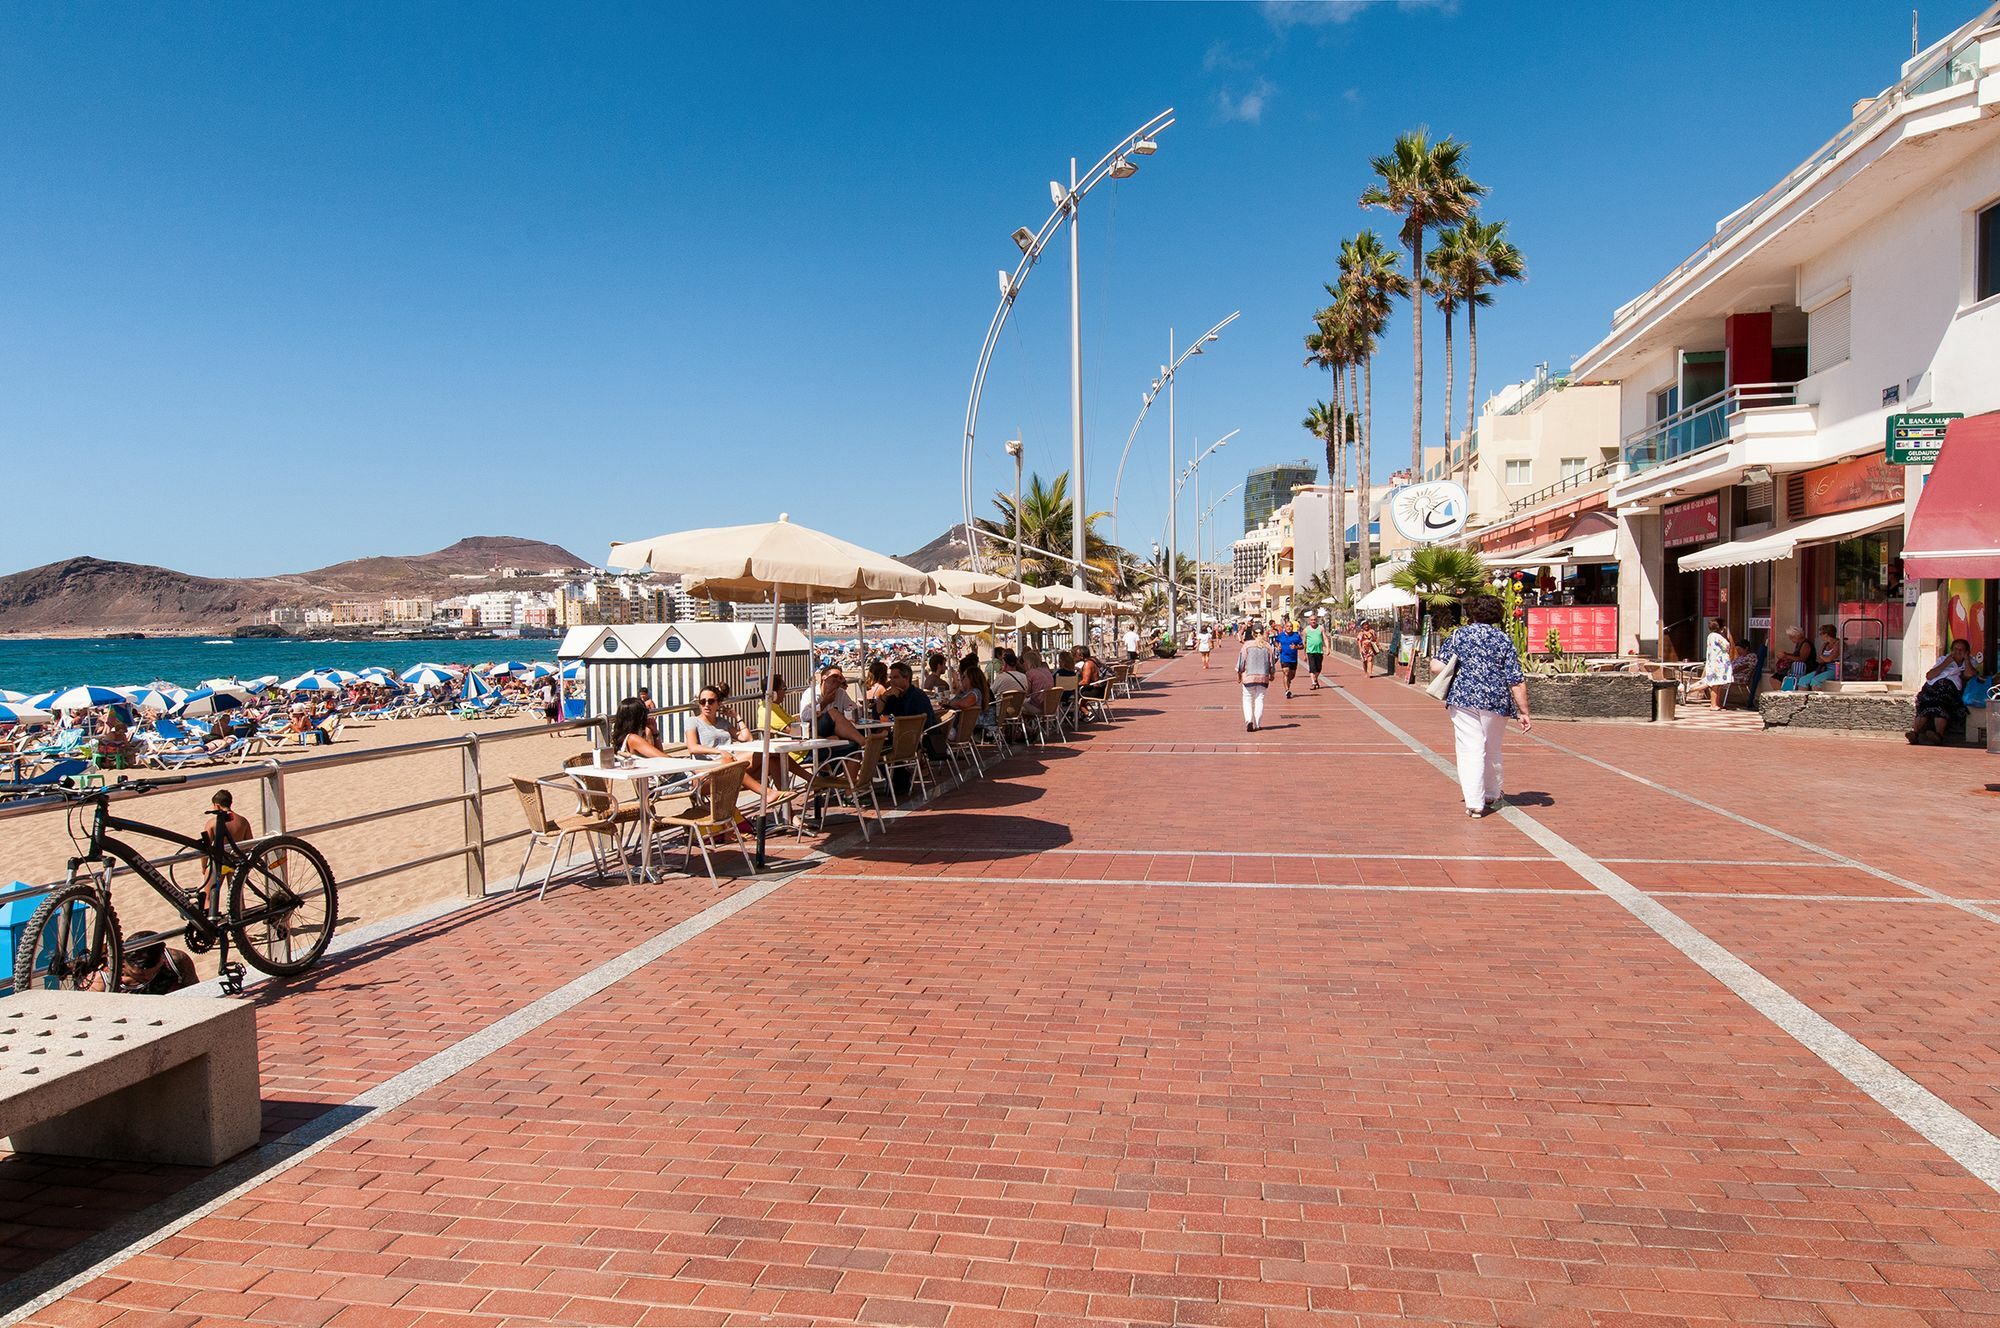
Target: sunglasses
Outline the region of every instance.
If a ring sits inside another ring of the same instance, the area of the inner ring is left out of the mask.
[[[706,705],[719,704],[720,697],[711,695],[709,696],[703,696],[699,698],[699,704]]]

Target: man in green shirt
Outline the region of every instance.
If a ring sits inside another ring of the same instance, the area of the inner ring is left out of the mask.
[[[1320,689],[1325,647],[1325,637],[1319,620],[1315,616],[1304,629],[1304,649],[1306,654],[1312,690]]]

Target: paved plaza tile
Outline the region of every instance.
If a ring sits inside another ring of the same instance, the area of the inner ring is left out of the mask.
[[[261,997],[269,1165],[236,1181],[210,1210],[143,1231],[199,1172],[0,1159],[15,1304],[35,1290],[38,1260],[125,1216],[131,1226],[83,1247],[95,1266],[27,1320],[47,1324],[1111,1324],[2000,1324],[2000,1034],[1992,1017],[2000,923],[1951,901],[1999,897],[1983,858],[1994,806],[1981,756],[1843,739],[1546,723],[1508,743],[1513,812],[1469,821],[1431,757],[1451,750],[1441,709],[1418,690],[1336,665],[1330,689],[1272,700],[1268,732],[1244,734],[1230,674],[1178,660],[1107,726],[1063,749],[1024,754],[805,871],[750,886],[580,884],[463,910],[344,958],[321,978]],[[318,1129],[314,1149],[289,1153],[282,1131]]]

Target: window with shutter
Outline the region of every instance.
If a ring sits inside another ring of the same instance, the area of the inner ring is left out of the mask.
[[[1803,473],[1796,473],[1786,477],[1787,482],[1786,503],[1788,521],[1795,522],[1804,519],[1806,485]]]
[[[1808,313],[1807,360],[1808,377],[1849,359],[1850,351],[1850,313],[1851,295],[1845,293]]]

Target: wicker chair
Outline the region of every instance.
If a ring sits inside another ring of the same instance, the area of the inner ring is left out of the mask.
[[[610,843],[624,869],[628,885],[633,879],[632,868],[620,840],[618,824],[611,817],[584,809],[582,790],[576,784],[555,779],[533,780],[515,777],[511,781],[521,802],[529,833],[529,841],[517,872],[517,884],[524,876],[534,849],[545,844],[551,846],[551,854],[538,893],[538,901],[544,897],[557,866],[561,862],[563,842],[575,835],[601,836]],[[546,790],[555,790],[570,797],[579,810],[567,815],[550,816],[543,798]],[[594,842],[591,846],[593,858],[601,874],[603,861]]]
[[[897,771],[908,770],[912,773],[912,789],[921,794],[927,794],[932,781],[929,756],[925,748],[927,722],[924,714],[897,716],[893,721],[889,749],[883,761],[883,770],[892,780]]]
[[[698,848],[712,884],[720,885],[710,853],[713,836],[736,832],[739,813],[737,805],[748,770],[748,762],[725,761],[717,764],[713,772],[704,776],[694,799],[684,811],[656,816],[656,824],[679,828],[686,832],[689,844],[687,870],[691,875],[693,851]],[[739,833],[736,842],[751,873],[755,875],[755,863],[747,844]]]
[[[874,786],[888,735],[877,731],[866,736],[861,752],[826,762],[805,787],[805,796],[817,800],[825,800],[822,812],[822,825],[824,813],[843,806],[853,809],[866,843],[869,835],[864,799],[873,809],[878,828],[888,831]]]

